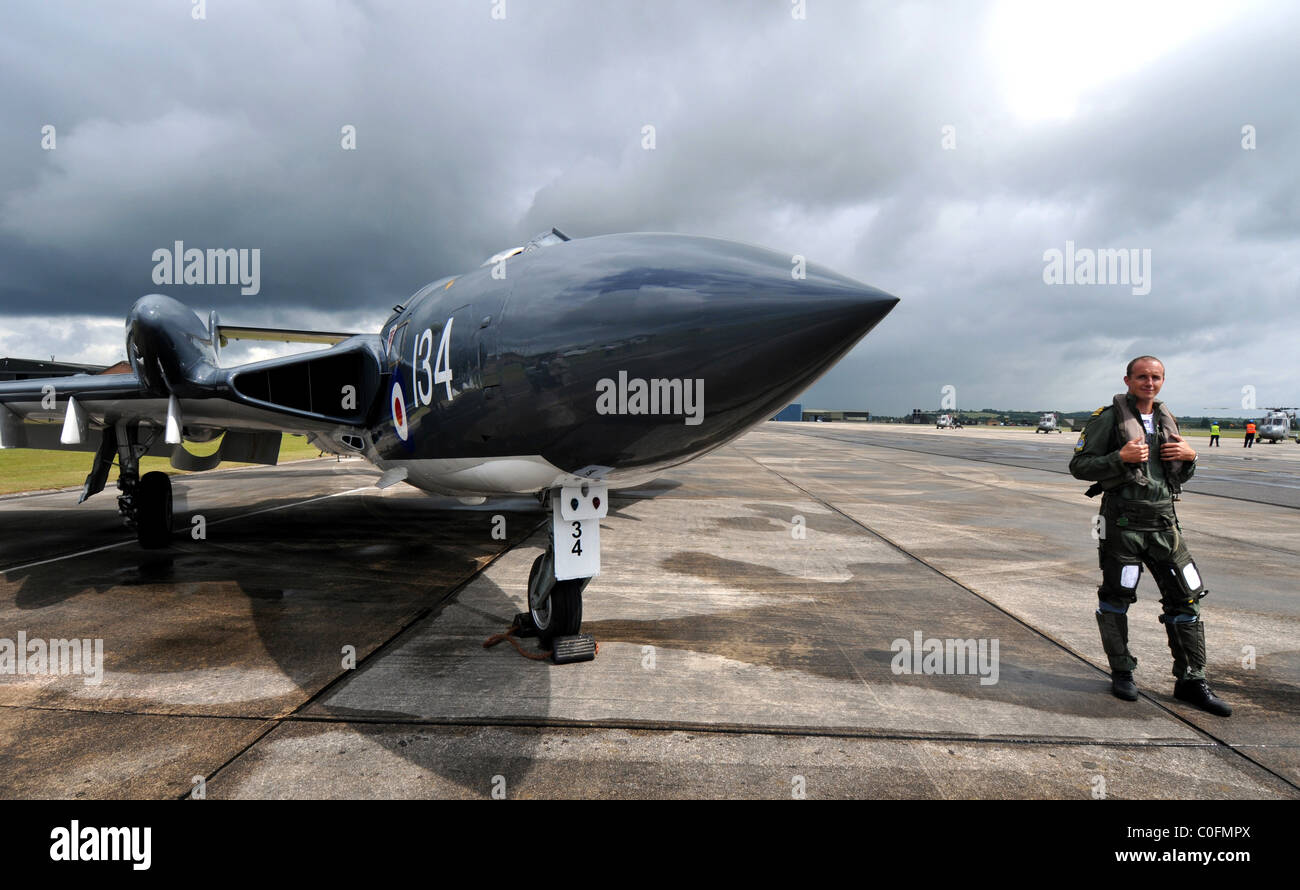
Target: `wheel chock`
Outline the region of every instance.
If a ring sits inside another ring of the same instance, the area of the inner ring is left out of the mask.
[[[589,634],[578,634],[574,635],[554,637],[552,661],[557,665],[578,662],[594,660],[597,653],[597,644],[593,636]]]

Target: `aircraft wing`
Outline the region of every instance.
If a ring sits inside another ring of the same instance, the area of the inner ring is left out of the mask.
[[[378,335],[320,335],[324,337],[344,337],[328,349],[227,368],[218,366],[215,338],[191,311],[172,299],[155,295],[139,301],[128,319],[128,346],[133,372],[128,374],[63,376],[0,382],[0,448],[24,448],[96,452],[96,471],[106,473],[120,443],[131,443],[138,455],[168,457],[175,468],[192,471],[210,469],[223,461],[276,464],[282,432],[306,435],[323,450],[339,453],[358,452],[383,375],[383,347]],[[187,451],[183,442],[209,442],[221,436],[221,444],[215,455],[200,457]],[[271,340],[270,329],[232,329],[231,334],[252,331]],[[296,339],[312,332],[284,331],[279,339]],[[88,481],[86,497],[102,488]]]
[[[94,451],[99,446],[94,432],[118,420],[150,419],[158,410],[158,402],[141,385],[136,375],[132,374],[62,376],[0,382],[0,449],[26,448],[56,450]],[[78,432],[89,434],[76,437],[64,435],[63,424],[70,415]],[[162,414],[166,413],[166,400],[162,400]]]
[[[350,333],[312,331],[270,328],[242,327],[218,324],[215,329],[221,346],[227,345],[229,340],[241,340],[290,343],[294,342],[336,344],[357,335]]]

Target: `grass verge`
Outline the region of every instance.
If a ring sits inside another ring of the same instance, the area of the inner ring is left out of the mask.
[[[6,494],[45,489],[56,489],[82,485],[91,468],[93,454],[89,452],[47,451],[24,449],[8,449],[0,451],[0,494]],[[305,437],[285,434],[282,438],[279,459],[281,463],[318,457],[319,450],[308,443]],[[186,475],[172,467],[167,459],[146,457],[141,462],[141,474],[153,471],[162,471],[172,475]],[[190,444],[185,446],[195,454],[212,454],[219,446],[219,441],[198,446]],[[110,474],[107,487],[114,486],[118,475],[116,464]],[[222,463],[221,468],[247,466],[239,463]]]

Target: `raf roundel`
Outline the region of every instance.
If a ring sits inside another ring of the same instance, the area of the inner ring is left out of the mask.
[[[394,428],[401,441],[407,441],[409,434],[405,401],[400,382],[394,382],[391,399],[391,405]]]

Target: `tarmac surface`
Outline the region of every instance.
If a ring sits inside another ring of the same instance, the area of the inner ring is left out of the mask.
[[[546,542],[545,516],[534,498],[501,499],[473,509],[402,486],[375,490],[378,471],[361,461],[320,460],[178,478],[176,545],[168,552],[143,552],[119,523],[111,491],[77,507],[73,491],[0,498],[0,640],[103,639],[103,682],[83,676],[0,674],[0,797],[169,798],[359,797],[1054,798],[1300,798],[1300,449],[1292,444],[1204,449],[1178,517],[1211,594],[1204,602],[1211,686],[1235,708],[1221,719],[1176,702],[1155,585],[1144,578],[1130,619],[1140,701],[1112,697],[1093,614],[1098,574],[1091,520],[1098,506],[1065,471],[1075,437],[1020,430],[949,430],[881,425],[771,423],[639,490],[616,493],[601,528],[603,569],[584,595],[584,628],[601,642],[596,661],[559,667],[481,644],[524,608],[527,570]],[[951,657],[922,659],[932,639]],[[187,532],[202,515],[206,538]],[[971,641],[962,659],[949,641]]]

